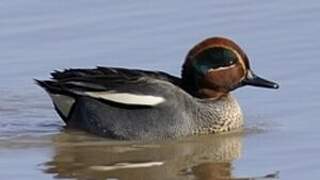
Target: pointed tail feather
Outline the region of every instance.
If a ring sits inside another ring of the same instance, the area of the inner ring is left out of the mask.
[[[49,93],[58,94],[66,94],[64,93],[63,92],[62,87],[60,86],[58,82],[52,81],[43,81],[35,79],[34,78],[35,83],[44,89]]]
[[[55,108],[58,113],[67,125],[68,124],[68,120],[71,112],[75,103],[75,98],[66,91],[64,91],[57,81],[43,81],[35,79],[33,80],[41,87],[45,89],[51,98]]]

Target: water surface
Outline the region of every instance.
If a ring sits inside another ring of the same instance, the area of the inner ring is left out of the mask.
[[[2,0],[0,6],[0,179],[104,179],[108,178],[131,179],[205,179],[261,176],[280,170],[280,179],[315,179],[320,177],[318,154],[320,149],[318,128],[319,102],[319,90],[320,42],[319,33],[320,3],[315,0],[305,2],[296,0],[270,1],[243,0],[187,2],[182,0],[166,1],[97,1],[80,1]],[[189,49],[201,40],[217,35],[230,37],[240,44],[246,51],[251,61],[252,69],[261,76],[277,80],[282,87],[277,91],[245,87],[234,92],[240,103],[246,116],[245,132],[214,136],[191,137],[161,142],[126,142],[103,139],[80,132],[63,130],[63,124],[54,111],[49,99],[43,90],[34,85],[32,78],[46,79],[51,70],[73,67],[92,67],[100,65],[162,70],[178,76],[182,62]]]

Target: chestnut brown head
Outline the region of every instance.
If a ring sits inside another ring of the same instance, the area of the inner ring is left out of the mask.
[[[186,60],[183,66],[182,75],[182,81],[184,89],[194,96],[202,98],[215,98],[220,97],[239,87],[246,85],[276,89],[280,86],[275,83],[256,76],[250,68],[248,57],[240,47],[236,43],[229,39],[220,37],[215,37],[204,40],[191,49],[186,58]]]

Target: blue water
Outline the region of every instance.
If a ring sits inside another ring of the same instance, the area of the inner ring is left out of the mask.
[[[0,5],[0,172],[0,179],[20,179],[85,178],[94,177],[98,178],[117,177],[121,179],[162,179],[209,178],[206,173],[215,172],[214,167],[226,166],[219,161],[227,162],[229,168],[224,168],[234,177],[262,176],[280,170],[280,179],[316,179],[320,177],[318,154],[320,149],[318,128],[319,102],[320,98],[318,94],[320,86],[319,75],[320,40],[319,33],[320,3],[315,0],[305,2],[296,0],[270,1],[238,0],[189,2],[180,0],[170,1],[129,1],[101,1],[95,0],[85,1],[1,0]],[[62,129],[63,124],[54,111],[47,95],[33,83],[32,78],[46,79],[51,70],[73,67],[93,67],[99,65],[162,70],[179,76],[182,63],[188,50],[199,41],[211,36],[224,36],[234,39],[247,53],[251,61],[252,69],[261,76],[278,81],[281,88],[276,91],[247,87],[234,91],[246,115],[246,129],[244,134],[230,137],[199,137],[171,142],[161,142],[151,144],[118,142],[109,141],[77,132],[66,132]],[[120,170],[97,172],[92,167],[99,165],[112,165],[127,161],[134,162],[162,161],[164,165],[145,168],[124,168]],[[180,172],[185,169],[190,170],[190,176]]]

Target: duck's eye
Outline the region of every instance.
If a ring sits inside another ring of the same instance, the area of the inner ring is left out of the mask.
[[[195,68],[198,72],[205,73],[210,69],[217,69],[217,68],[230,66],[236,63],[237,62],[237,58],[236,54],[232,51],[228,49],[221,47],[215,47],[213,48],[209,48],[201,52],[197,55],[195,57],[194,64],[193,64]]]
[[[228,63],[228,65],[232,65],[234,62],[234,60],[229,60]]]

